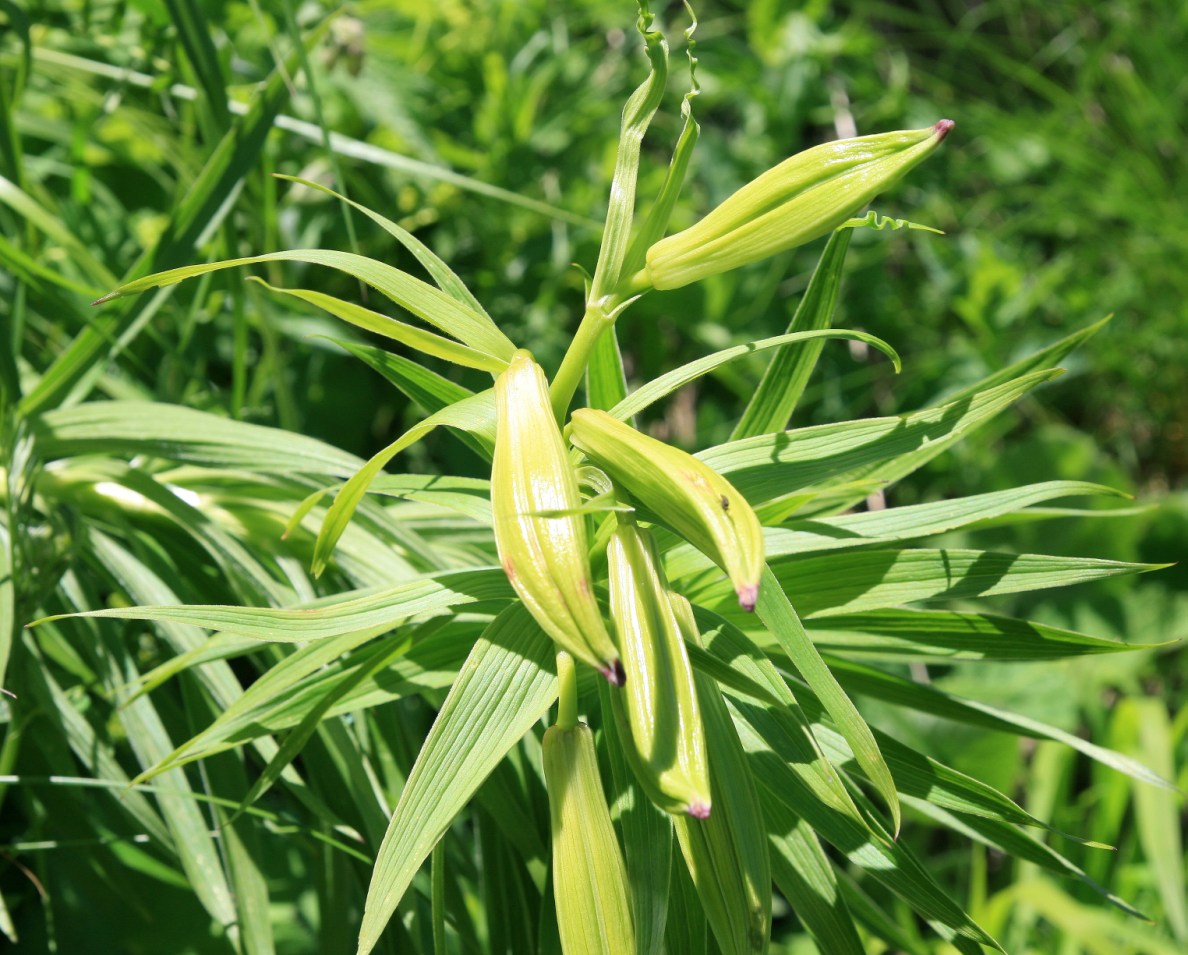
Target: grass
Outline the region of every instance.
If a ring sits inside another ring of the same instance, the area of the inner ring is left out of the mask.
[[[5,707],[0,930],[32,951],[342,951],[354,946],[376,853],[434,719],[500,593],[477,571],[493,558],[483,527],[483,440],[429,436],[359,506],[321,580],[309,573],[325,503],[280,541],[297,506],[436,408],[485,385],[483,373],[426,360],[431,375],[376,352],[332,319],[225,272],[92,310],[87,301],[153,270],[292,247],[349,249],[402,269],[417,269],[386,233],[324,194],[273,178],[274,171],[326,182],[413,232],[457,272],[509,336],[555,370],[572,333],[587,269],[596,261],[621,105],[645,69],[621,4],[382,5],[297,24],[311,48],[299,56],[291,16],[233,2],[216,19],[181,1],[170,5],[50,5],[33,20],[6,6],[0,40],[0,310],[12,347],[3,350],[5,507],[0,588]],[[792,424],[821,425],[933,405],[1112,311],[1115,320],[1059,361],[1071,370],[883,493],[900,507],[1056,479],[1142,490],[1139,509],[1056,511],[1057,498],[945,531],[927,547],[1161,562],[1178,558],[1183,522],[1183,473],[1181,205],[1174,178],[1183,16],[1151,25],[1133,4],[1031,6],[1004,1],[979,6],[858,4],[846,19],[822,6],[699,4],[700,145],[673,222],[677,229],[772,163],[810,142],[955,116],[959,128],[927,170],[877,205],[950,234],[855,232],[833,323],[880,335],[905,357],[902,377],[861,344],[825,344]],[[1111,853],[1026,824],[996,800],[992,819],[896,775],[905,818],[901,852],[917,854],[967,913],[1013,952],[1178,952],[1186,936],[1178,797],[1107,769],[1061,734],[1081,734],[1184,785],[1183,654],[1174,645],[1101,656],[1085,642],[1019,642],[1067,658],[1026,664],[937,633],[898,647],[812,622],[808,630],[866,721],[904,746],[991,786],[1055,830],[1117,847]],[[524,951],[549,932],[545,796],[532,732],[480,787],[461,822],[441,806],[442,850],[411,882],[381,948],[445,951]],[[628,382],[634,389],[696,357],[784,332],[820,253],[819,245],[638,304],[620,324]],[[1007,593],[1014,564],[967,578],[955,609],[1024,618],[1064,631],[1151,645],[1184,637],[1183,571],[1051,591]],[[640,414],[650,431],[697,450],[726,442],[766,366],[760,353],[722,364]],[[825,865],[868,947],[946,951],[918,917],[923,888],[902,898],[844,853],[845,838],[817,817],[808,824],[835,837]],[[859,570],[848,552],[815,555],[822,581],[851,574],[857,594],[807,588],[793,602],[854,615],[945,592],[922,564],[907,591],[879,590],[911,530]],[[301,643],[261,610],[262,644],[240,627],[214,636],[208,615],[118,622],[132,605],[327,606],[321,642]],[[796,887],[791,809],[764,791],[769,824],[789,826],[772,849],[778,887],[772,951],[809,951],[839,925],[782,906]],[[448,567],[478,601],[393,632],[392,586]],[[793,667],[789,648],[769,649],[867,820],[885,813]],[[382,297],[330,269],[272,262],[259,269],[267,280],[381,308]],[[638,194],[656,195],[678,131],[679,78],[645,140]],[[697,899],[676,868],[669,923],[704,940]],[[767,727],[745,695],[756,688],[704,655],[754,734]],[[340,593],[387,594],[349,626],[333,622]],[[1069,865],[1155,920],[1149,926],[1108,905]],[[520,719],[549,705],[546,652]],[[801,530],[873,489],[859,484],[824,502]],[[22,627],[37,617],[103,608],[111,614]],[[681,16],[666,25],[680,75]],[[1065,560],[1065,577],[1112,571]],[[366,52],[357,77],[349,70],[361,30]],[[938,693],[904,701],[921,680]]]

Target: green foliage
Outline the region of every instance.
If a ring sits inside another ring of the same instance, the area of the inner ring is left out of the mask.
[[[314,5],[168,2],[0,6],[0,682],[17,696],[0,698],[0,934],[29,951],[517,953],[558,950],[540,738],[557,692],[552,645],[523,610],[496,559],[487,478],[496,428],[489,381],[524,344],[554,376],[554,407],[585,403],[693,449],[746,496],[762,520],[768,565],[756,615],[742,613],[714,561],[658,525],[665,574],[694,603],[699,637],[687,644],[730,804],[705,832],[654,810],[620,751],[606,686],[585,670],[575,699],[592,726],[629,883],[638,952],[708,952],[759,947],[696,860],[724,860],[746,836],[745,870],[773,880],[770,952],[957,951],[1176,953],[1188,942],[1181,819],[1187,713],[1177,640],[1188,636],[1183,568],[1135,578],[1180,557],[1188,511],[1180,497],[1118,507],[1116,487],[1154,489],[1183,478],[1183,217],[1175,177],[1178,60],[1188,20],[1119,2],[1043,7],[999,0],[957,17],[945,4],[853,6],[705,3],[697,30],[679,7],[637,24],[621,3],[388,3],[327,15]],[[961,125],[932,164],[829,241],[668,294],[619,295],[651,246],[790,153],[829,138],[929,123],[950,112]],[[589,488],[596,572],[613,514]],[[594,267],[581,326],[583,281],[570,262]],[[381,334],[406,352],[383,352],[360,332]],[[435,330],[393,319],[392,304]]]

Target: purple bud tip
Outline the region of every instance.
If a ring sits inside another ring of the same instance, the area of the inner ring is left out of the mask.
[[[955,122],[949,119],[942,119],[935,124],[933,129],[938,141],[942,141],[955,126]]]
[[[740,607],[747,612],[753,612],[756,604],[758,592],[758,584],[746,585],[737,589],[737,591]]]
[[[698,802],[690,804],[687,810],[688,815],[699,820],[704,820],[710,817],[711,811],[711,805]]]
[[[620,660],[615,660],[611,665],[600,671],[610,684],[617,687],[621,687],[625,685],[626,679],[625,671]]]

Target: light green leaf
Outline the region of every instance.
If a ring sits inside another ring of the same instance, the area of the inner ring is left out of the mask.
[[[880,231],[890,228],[894,230],[906,229],[926,231],[941,235],[946,234],[941,230],[904,219],[895,219],[879,215],[875,210],[870,210],[862,217],[849,219],[840,225],[837,230],[846,230],[864,227]]]
[[[770,567],[765,566],[755,610],[767,630],[784,650],[833,718],[852,750],[857,760],[880,795],[890,812],[893,833],[898,833],[901,819],[897,793],[893,779],[872,732],[834,677],[809,638],[793,605],[785,594]]]
[[[116,608],[58,615],[41,619],[28,626],[33,626],[68,617],[106,617],[181,623],[264,641],[295,642],[324,639],[350,633],[369,631],[378,634],[418,614],[478,602],[509,599],[513,594],[500,567],[447,571],[378,591],[364,591],[318,602],[319,606],[285,609],[202,605]]]
[[[730,437],[731,441],[784,430],[806,386],[821,353],[823,342],[815,342],[800,349],[781,348],[772,358],[755,393],[750,400]],[[828,241],[806,290],[787,328],[787,333],[827,328],[831,326],[840,288],[846,254],[852,233],[848,230],[833,232]]]
[[[819,617],[831,613],[847,613],[892,607],[913,602],[964,599],[1050,588],[1159,569],[1156,565],[1083,558],[1006,554],[959,549],[909,550],[873,550],[805,557],[776,564],[772,590],[780,586],[805,617]],[[731,605],[732,590],[721,580],[710,586],[690,593],[690,597],[731,617],[738,617],[737,608]]]
[[[258,283],[272,293],[299,299],[324,310],[347,323],[401,343],[417,351],[463,366],[498,374],[508,366],[506,361],[408,324],[359,305],[313,290],[278,288],[255,276],[250,276],[249,280]]]
[[[941,662],[952,660],[992,660],[1027,661],[1060,659],[1089,654],[1113,653],[1150,648],[1157,645],[1125,644],[1051,627],[1030,621],[993,615],[950,611],[890,609],[852,614],[829,615],[818,619],[809,629],[814,642],[824,651],[843,651],[847,656],[860,655],[870,658],[931,660]]]
[[[390,460],[441,425],[493,438],[495,426],[495,412],[494,391],[488,390],[461,400],[436,412],[412,427],[394,442],[371,458],[337,493],[327,513],[316,542],[313,563],[313,573],[318,576],[324,571],[334,547],[373,480]]]
[[[158,402],[104,401],[55,410],[40,416],[34,426],[37,452],[44,461],[90,454],[109,454],[127,457],[142,455],[217,468],[222,467],[254,471],[348,477],[360,467],[361,459],[316,440],[279,429],[244,423],[193,409]]]
[[[543,715],[557,695],[552,644],[518,602],[499,615],[476,645],[444,703],[418,757],[380,847],[367,896],[359,938],[358,955],[370,954],[421,864],[458,813],[501,759]]]
[[[812,486],[860,480],[896,481],[985,423],[1036,386],[1057,376],[1061,373],[1043,369],[940,406],[903,415],[822,425],[744,439],[702,451],[696,456],[727,477],[754,506]]]
[[[770,562],[793,555],[919,538],[950,531],[995,518],[1043,501],[1069,496],[1096,494],[1122,496],[1120,492],[1104,486],[1077,481],[1053,481],[1008,490],[928,503],[828,517],[824,516],[791,520],[783,527],[765,527],[765,552]],[[665,566],[670,579],[713,567],[712,563],[690,545],[683,544],[667,552]]]
[[[123,284],[99,300],[96,304],[155,288],[171,286],[193,277],[229,268],[275,261],[294,261],[325,266],[345,273],[371,286],[411,313],[476,350],[499,359],[510,360],[516,347],[486,315],[461,304],[437,288],[387,264],[352,253],[334,250],[296,249],[171,269]]]
[[[838,330],[827,329],[791,333],[724,349],[688,363],[660,376],[638,389],[611,409],[609,413],[620,420],[626,420],[662,398],[722,365],[758,351],[816,339],[841,339],[863,341],[890,356],[898,371],[900,359],[893,349],[877,337],[858,331],[842,329]]]

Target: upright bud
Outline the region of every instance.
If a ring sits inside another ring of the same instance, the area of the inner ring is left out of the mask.
[[[696,224],[651,246],[646,255],[645,277],[655,289],[672,289],[761,259],[812,240],[835,229],[935,150],[955,124],[947,118],[926,129],[890,132],[827,143],[798,153],[742,187]]]
[[[610,682],[621,686],[624,675],[617,651],[607,631],[593,591],[585,520],[578,512],[580,498],[576,478],[550,405],[546,377],[527,351],[520,350],[495,383],[497,431],[491,478],[492,507],[497,550],[510,582],[537,623],[564,650],[603,673]]]
[[[613,694],[612,705],[627,756],[641,785],[655,804],[670,813],[684,813],[702,820],[710,815],[711,794],[704,736],[693,672],[650,532],[630,522],[621,522],[610,539],[607,555],[609,575],[611,616],[628,679],[624,692]]]
[[[643,434],[602,411],[581,408],[572,415],[572,437],[574,444],[653,514],[721,566],[729,576],[744,610],[753,610],[764,565],[764,543],[762,527],[750,504],[728,481],[704,463],[685,452]]]
[[[558,928],[564,955],[629,955],[635,951],[633,921],[628,897],[626,871],[602,788],[592,732],[586,725],[579,723],[567,729],[555,725],[546,731],[543,742],[543,762],[550,807],[553,852],[552,865]]]

